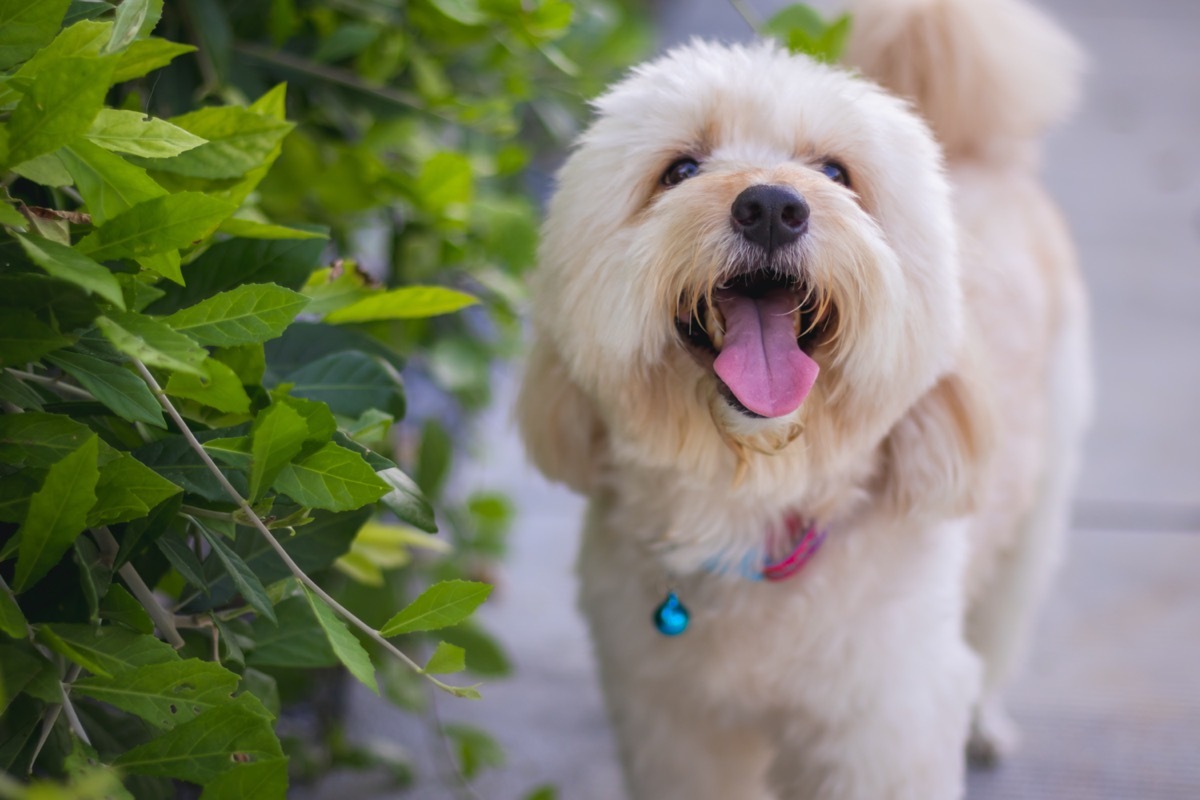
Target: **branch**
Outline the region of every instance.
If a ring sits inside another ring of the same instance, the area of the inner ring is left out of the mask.
[[[318,585],[298,566],[247,501],[228,480],[222,471],[197,439],[147,367],[138,358],[131,361],[186,440],[227,494],[237,505],[287,567],[294,577],[337,612],[343,618],[404,663],[440,688],[453,693],[456,687],[450,686],[425,673],[419,665],[385,638],[376,630],[361,620],[333,598]]]
[[[142,604],[160,632],[169,643],[178,650],[186,644],[178,632],[173,615],[162,606],[131,563],[127,561],[117,571],[137,600]],[[119,551],[119,544],[107,528],[102,526],[91,530],[104,557],[114,561]]]
[[[63,395],[73,396],[89,400],[95,399],[92,394],[82,389],[63,383],[58,379],[10,368],[9,371],[17,377],[24,380],[40,384]]]
[[[757,16],[744,0],[729,0],[730,3],[755,34],[760,32],[760,23]]]
[[[30,759],[27,774],[32,775],[34,766],[51,733],[60,713],[63,709],[63,704],[57,703],[46,709],[41,732]],[[79,665],[73,665],[63,682],[68,684],[77,679],[82,669]]]

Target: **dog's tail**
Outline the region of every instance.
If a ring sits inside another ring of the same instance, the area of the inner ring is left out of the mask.
[[[1071,111],[1077,98],[1084,59],[1076,44],[1053,20],[1023,0],[857,0],[854,11],[853,30],[847,52],[847,62],[892,91],[913,101],[939,138],[950,159],[1011,152],[1011,146],[1032,142]]]

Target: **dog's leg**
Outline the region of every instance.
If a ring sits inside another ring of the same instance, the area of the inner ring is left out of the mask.
[[[778,733],[779,751],[769,770],[769,784],[780,800],[958,800],[963,797],[965,773],[962,745],[967,732],[972,702],[978,687],[979,664],[961,640],[947,649],[946,642],[913,641],[908,652],[881,653],[874,669],[862,674],[871,683],[842,689],[847,692],[841,703],[823,709],[822,719],[814,719],[812,714],[800,714],[794,726],[782,725]]]
[[[765,775],[772,750],[760,732],[740,727],[728,727],[663,703],[659,692],[644,694],[626,685],[618,697],[609,696],[609,704],[630,800],[775,800],[766,790]]]
[[[1070,497],[1078,460],[1078,454],[1090,404],[1090,388],[1086,339],[1082,322],[1065,326],[1054,361],[1044,473],[1033,504],[1021,522],[1013,545],[997,561],[989,584],[971,605],[967,622],[967,639],[984,662],[983,687],[973,722],[967,753],[973,762],[984,767],[995,763],[1013,751],[1018,743],[1018,731],[1001,704],[1000,693],[1021,664],[1039,607],[1059,561],[1068,524]]]

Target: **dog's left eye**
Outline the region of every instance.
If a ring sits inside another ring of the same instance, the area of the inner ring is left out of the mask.
[[[850,182],[848,171],[840,163],[831,160],[823,163],[819,168],[822,173],[831,180],[849,188]]]
[[[700,169],[697,161],[691,158],[682,158],[672,163],[663,174],[661,178],[661,183],[665,186],[674,186],[698,174]]]

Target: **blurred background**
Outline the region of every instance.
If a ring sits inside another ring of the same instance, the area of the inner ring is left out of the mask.
[[[385,210],[387,181],[361,149],[325,163],[296,161],[293,185],[275,186],[273,216],[289,220],[315,199],[356,221],[342,231],[364,254],[365,267],[392,254],[409,281],[450,261],[461,265],[462,283],[490,298],[492,315],[467,318],[461,331],[405,330],[424,352],[407,366],[413,455],[422,487],[443,499],[439,511],[459,549],[457,569],[494,578],[498,588],[468,640],[487,643],[472,667],[485,683],[482,701],[435,700],[394,683],[391,706],[352,684],[334,705],[337,737],[394,765],[350,771],[334,758],[335,770],[292,792],[296,797],[462,797],[609,800],[623,796],[582,621],[575,609],[572,565],[582,501],[545,482],[526,464],[510,420],[519,332],[521,274],[530,261],[536,210],[566,143],[583,117],[582,104],[626,64],[696,35],[736,41],[751,37],[749,27],[726,0],[575,3],[570,34],[563,19],[547,14],[547,31],[515,37],[523,51],[492,52],[482,41],[511,41],[481,9],[489,3],[431,1],[406,42],[404,79],[422,99],[472,89],[477,117],[456,117],[473,193],[430,201],[423,216],[403,218]],[[1200,150],[1200,5],[1190,0],[1039,0],[1085,46],[1091,61],[1082,110],[1049,141],[1043,170],[1077,237],[1093,298],[1098,407],[1078,492],[1069,554],[1035,640],[1027,671],[1012,689],[1010,706],[1024,733],[1024,748],[996,771],[971,774],[970,800],[1013,798],[1192,800],[1200,794]],[[445,133],[407,118],[392,126],[351,131],[365,145],[415,140],[414,171],[445,146]],[[366,118],[336,94],[315,96],[310,109],[333,134]],[[362,58],[367,34],[342,23],[326,39],[326,65]],[[274,80],[298,66],[264,48],[241,51],[242,63]],[[491,54],[435,69],[459,45]],[[325,145],[291,141],[285,155],[299,159]],[[764,19],[783,3],[747,0]],[[328,4],[338,10],[375,5],[348,1]],[[539,68],[510,68],[508,55]],[[520,94],[508,107],[498,96]],[[306,182],[322,173],[318,191]]]

